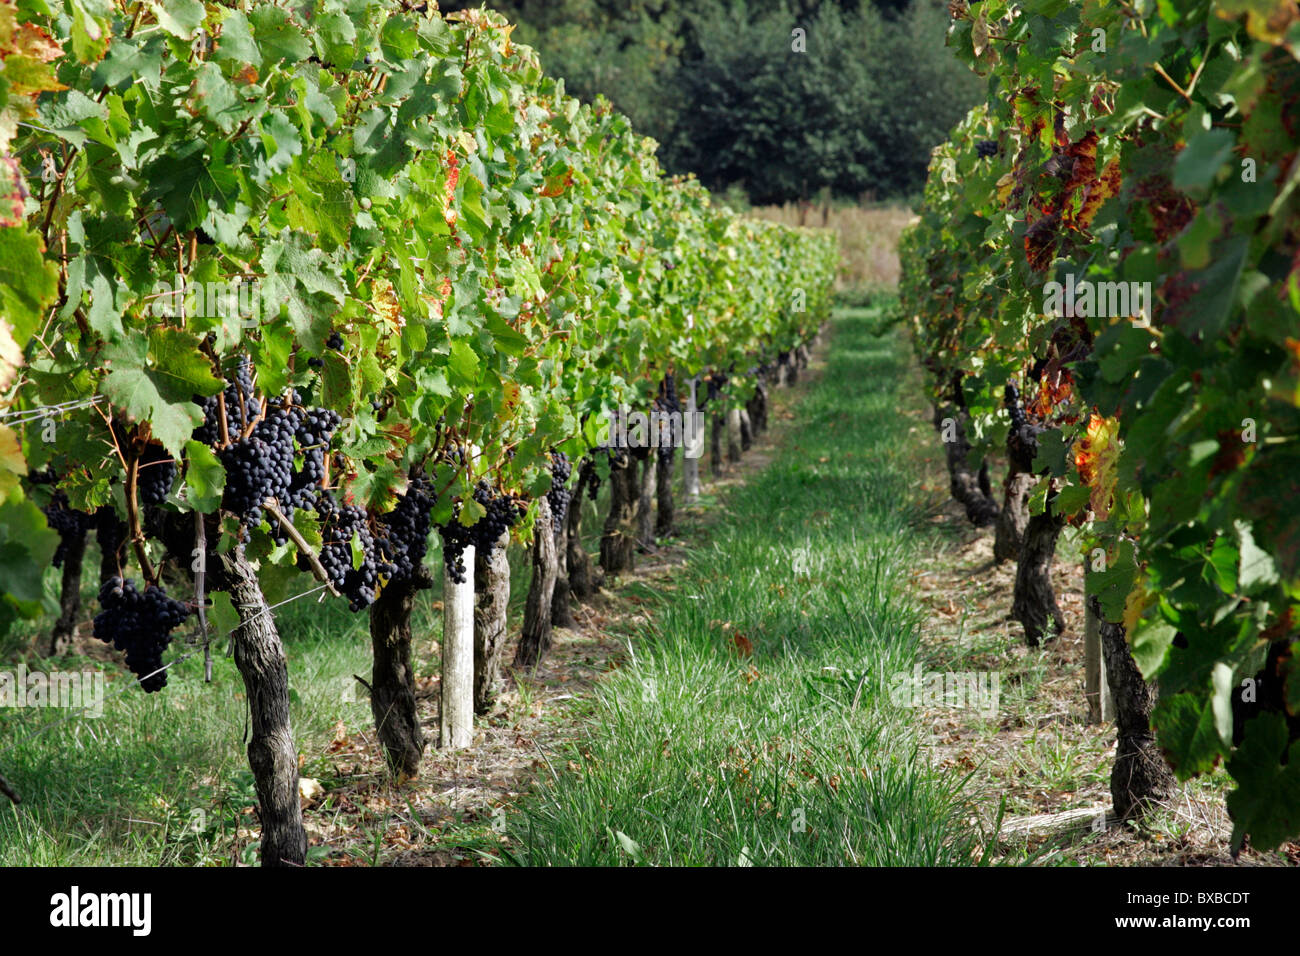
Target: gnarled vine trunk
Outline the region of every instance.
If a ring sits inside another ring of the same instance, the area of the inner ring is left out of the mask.
[[[582,470],[569,507],[565,540],[567,582],[570,595],[577,600],[585,599],[595,593],[596,583],[593,579],[591,560],[582,543],[581,529],[584,497],[591,481],[592,473],[588,470]]]
[[[714,477],[720,477],[723,473],[723,466],[722,455],[724,424],[723,416],[715,412],[710,414],[710,470]]]
[[[532,551],[533,576],[525,606],[523,630],[513,661],[516,667],[529,668],[538,665],[551,645],[552,624],[551,617],[551,602],[557,574],[556,545],[549,506],[546,497],[538,499],[538,511],[534,529],[534,541]]]
[[[600,546],[600,565],[607,576],[633,570],[636,539],[636,509],[639,496],[636,480],[635,460],[631,455],[626,454],[611,459],[609,472],[610,502]]]
[[[781,354],[779,358],[780,366],[784,371],[785,375],[785,385],[790,386],[797,384],[798,378],[798,370],[796,362],[791,360],[791,354],[787,352]]]
[[[552,624],[557,627],[572,628],[574,624],[571,607],[570,588],[567,569],[568,557],[567,539],[568,535],[567,513],[564,520],[556,520],[553,515],[553,523],[556,529],[557,573],[555,584],[552,594],[551,615]],[[576,501],[570,501],[570,509],[576,505]]]
[[[228,591],[242,622],[233,634],[234,660],[243,678],[250,716],[251,734],[247,749],[259,804],[259,815],[262,827],[261,854],[262,866],[301,866],[305,863],[307,837],[302,819],[297,758],[291,727],[287,662],[275,625],[261,592],[254,569],[239,550],[217,555],[217,567],[212,570],[216,590]]]
[[[474,613],[474,646],[473,705],[475,713],[482,715],[489,711],[495,699],[499,682],[501,660],[508,637],[508,608],[510,593],[510,571],[506,548],[507,535],[503,535],[498,547],[491,549],[490,553],[476,553],[474,571],[476,598]]]
[[[638,464],[638,498],[636,515],[637,531],[637,546],[643,552],[654,552],[656,549],[654,537],[654,509],[657,471],[655,464],[656,450],[651,449],[646,458]]]
[[[950,478],[950,491],[954,499],[964,506],[968,520],[977,527],[987,526],[995,520],[999,510],[997,505],[981,486],[987,486],[987,476],[982,482],[978,472],[972,472],[969,462],[970,445],[965,432],[967,413],[963,410],[949,406],[942,410],[935,408],[934,422],[944,445],[947,465]]]
[[[383,748],[389,769],[396,776],[417,776],[426,741],[419,721],[411,649],[411,616],[417,591],[432,587],[433,578],[421,564],[414,579],[393,579],[382,589],[369,610],[369,619],[373,658],[370,700],[378,737]]]
[[[51,632],[50,653],[56,655],[65,652],[77,636],[77,624],[81,611],[81,591],[86,544],[86,532],[66,535],[62,541],[64,552],[61,578],[60,613]]]
[[[1129,648],[1123,625],[1107,621],[1101,613],[1099,599],[1091,597],[1092,609],[1098,618],[1108,682],[1114,702],[1118,745],[1110,782],[1111,794],[1116,815],[1125,819],[1139,816],[1156,803],[1173,794],[1175,779],[1159,748],[1151,724],[1151,714],[1156,702],[1155,688],[1145,682]]]
[[[1021,538],[1012,608],[1013,617],[1024,625],[1027,646],[1037,646],[1048,635],[1049,622],[1058,634],[1064,631],[1064,618],[1057,602],[1050,576],[1057,542],[1065,521],[1055,510],[1056,489],[1049,487],[1043,512],[1027,518]],[[1033,463],[1039,447],[1039,436],[1049,429],[1024,422],[1018,429],[1013,429],[1007,439],[1007,450],[1012,469],[1030,475],[1030,489],[1036,481],[1032,476]]]
[[[1057,542],[1065,520],[1055,512],[1053,505],[1054,494],[1049,496],[1044,512],[1032,516],[1027,523],[1020,552],[1013,598],[1013,616],[1024,625],[1027,646],[1038,646],[1045,637],[1052,637],[1049,624],[1057,635],[1065,630],[1064,618],[1057,602],[1050,577]]]
[[[1029,496],[1036,482],[1034,475],[1016,470],[1013,465],[1004,484],[1004,501],[995,523],[994,560],[1000,562],[1018,559],[1029,517],[1027,504]]]
[[[754,396],[747,402],[747,409],[753,432],[755,437],[765,431],[768,427],[767,416],[767,387],[761,375],[758,380]]]
[[[672,536],[675,520],[675,507],[673,491],[673,474],[675,469],[676,447],[670,447],[657,451],[655,461],[657,473],[656,479],[657,507],[655,534],[660,537]]]

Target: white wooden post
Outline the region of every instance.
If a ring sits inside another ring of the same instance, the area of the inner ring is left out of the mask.
[[[1092,599],[1085,596],[1084,638],[1085,642],[1085,699],[1087,707],[1087,718],[1089,723],[1111,723],[1114,719],[1114,703],[1108,684],[1098,618],[1094,612]],[[1085,564],[1085,579],[1089,570]]]
[[[465,548],[463,561],[467,570],[465,583],[455,583],[444,568],[444,618],[442,652],[440,748],[461,749],[471,746],[473,735],[474,598],[473,573],[476,549],[471,545]]]
[[[698,376],[690,380],[690,395],[687,402],[682,431],[684,448],[684,479],[686,495],[696,497],[700,496],[699,462],[704,446],[704,429],[695,427],[699,415],[696,397]]]

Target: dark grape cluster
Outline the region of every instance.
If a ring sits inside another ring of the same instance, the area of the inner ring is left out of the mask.
[[[379,518],[386,536],[378,541],[379,550],[393,564],[395,577],[409,580],[413,578],[427,551],[427,541],[431,526],[430,512],[436,500],[436,493],[428,480],[421,476],[413,479],[393,510]]]
[[[473,544],[475,540],[473,529],[462,525],[459,520],[460,507],[457,503],[451,520],[446,524],[438,526],[443,546],[443,559],[448,574],[455,583],[462,584],[467,580],[467,571],[463,554],[466,547]]]
[[[254,427],[252,437],[262,440],[271,449],[277,475],[280,479],[271,490],[271,497],[275,497],[287,519],[292,519],[294,509],[291,490],[294,477],[294,442],[303,414],[302,409],[282,406],[270,407],[265,418]],[[272,521],[272,539],[277,544],[283,544],[287,539],[287,533],[278,522]]]
[[[668,375],[661,381],[659,396],[659,404],[662,410],[670,412],[675,411],[680,411],[680,405],[676,391],[676,381],[674,375]]]
[[[677,396],[675,376],[667,374],[661,382],[658,396],[655,400],[655,410],[662,415],[669,415],[681,412],[681,406]],[[672,443],[675,437],[670,433],[669,426],[664,425],[664,430],[668,433],[659,435],[659,447],[658,452],[660,461],[664,462],[669,461],[674,457],[675,449]]]
[[[723,387],[727,384],[729,378],[725,373],[713,372],[707,379],[707,385],[705,405],[719,398]],[[782,352],[779,357],[780,364],[789,364],[789,352]]]
[[[140,458],[138,465],[138,483],[141,499],[145,505],[156,506],[162,504],[171,489],[177,474],[177,466],[171,456],[161,445],[151,444]]]
[[[49,527],[59,535],[60,540],[52,559],[53,566],[57,568],[62,567],[68,548],[68,542],[72,539],[84,536],[91,523],[91,515],[72,509],[65,493],[60,490],[55,492],[49,504],[41,509],[45,516]]]
[[[998,144],[992,140],[981,140],[976,143],[976,150],[979,158],[987,158],[996,155],[998,151]]]
[[[229,382],[224,392],[228,431],[232,439],[243,433],[248,423],[256,419],[261,413],[261,404],[254,396],[251,361],[248,356],[241,356],[236,368],[234,382]],[[212,446],[218,444],[221,438],[218,396],[205,397],[195,396],[193,400],[204,413],[204,424],[194,431],[194,439]],[[240,402],[241,395],[243,399],[242,412]]]
[[[325,459],[327,450],[334,433],[342,422],[340,416],[332,410],[319,408],[309,408],[303,410],[297,424],[295,437],[302,452],[303,460],[302,466],[292,479],[289,491],[289,499],[295,507],[308,507],[313,504],[325,474]]]
[[[579,465],[579,481],[583,480],[585,475],[587,482],[587,492],[589,500],[596,502],[601,482],[600,474],[596,471],[594,460],[588,456],[583,458]]]
[[[158,691],[167,685],[166,671],[155,672],[162,668],[162,655],[171,640],[171,632],[192,613],[185,604],[169,598],[162,587],[152,585],[139,592],[134,582],[113,576],[103,584],[99,594],[101,612],[94,617],[93,632],[95,637],[126,653],[125,661],[131,672],[139,678],[142,689],[147,693]]]
[[[1004,391],[1004,402],[1010,415],[1012,431],[1017,432],[1027,424],[1027,420],[1020,403],[1018,387],[1013,383],[1008,382]]]
[[[220,452],[220,458],[226,473],[226,482],[222,504],[225,509],[253,523],[259,522],[262,516],[261,504],[270,496],[285,501],[292,476],[293,455],[292,432],[288,441],[280,440],[273,444],[255,434],[246,439],[237,440]]]
[[[485,508],[486,514],[472,527],[476,537],[474,542],[477,552],[486,555],[499,545],[501,537],[513,527],[526,511],[517,500],[509,496],[496,495],[486,481],[479,481],[473,495],[474,499]]]
[[[565,452],[552,451],[551,456],[552,486],[546,495],[552,516],[554,534],[558,540],[560,536],[572,497],[572,491],[567,487],[572,471],[572,466]]]
[[[395,566],[381,557],[377,543],[368,526],[364,509],[353,506],[339,506],[330,493],[323,492],[317,498],[316,511],[321,520],[322,542],[320,561],[335,589],[348,599],[350,611],[356,612],[372,604],[376,596],[380,577],[388,578],[393,576],[396,570]],[[353,567],[352,541],[355,536],[363,554],[360,567]]]
[[[453,443],[446,448],[443,453],[443,459],[446,463],[461,466],[465,466],[465,453],[463,447]]]
[[[243,356],[236,369],[235,380],[228,385],[225,394],[230,444],[218,451],[227,476],[222,506],[253,525],[262,519],[262,503],[269,497],[277,499],[287,518],[292,516],[295,507],[311,507],[325,474],[325,458],[330,440],[341,421],[336,411],[301,407],[301,395],[292,389],[285,398],[266,403],[266,415],[262,417],[263,403],[253,396],[251,363]],[[216,397],[196,400],[204,409],[205,423],[194,435],[214,447],[221,445]],[[271,531],[276,544],[287,540],[287,533],[277,524]],[[303,467],[295,472],[295,441],[303,452]],[[238,399],[242,395],[248,418],[238,411]],[[248,437],[240,438],[248,423],[253,423]]]
[[[342,336],[337,330],[332,332],[325,343],[325,348],[341,352],[344,346],[344,341]]]
[[[460,505],[456,506],[452,518],[447,524],[438,526],[443,542],[443,557],[448,573],[455,583],[465,583],[467,574],[463,553],[467,546],[474,546],[477,554],[487,556],[499,543],[501,538],[526,511],[513,497],[497,495],[486,481],[480,480],[473,493],[473,499],[485,509],[485,515],[468,528],[459,521]]]

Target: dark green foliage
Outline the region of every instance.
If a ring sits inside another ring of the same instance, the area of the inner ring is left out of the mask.
[[[565,78],[568,91],[586,100],[604,93],[641,129],[661,143],[660,159],[671,173],[695,173],[708,188],[720,192],[737,185],[757,204],[810,199],[819,194],[897,196],[917,193],[924,182],[930,151],[976,100],[981,86],[943,45],[948,18],[944,4],[923,0],[870,3],[790,0],[774,3],[722,0],[685,3],[678,0],[523,0],[498,5],[520,24],[516,37],[538,49],[548,72]],[[803,30],[803,52],[794,52],[796,29]],[[444,10],[471,6],[452,2]]]

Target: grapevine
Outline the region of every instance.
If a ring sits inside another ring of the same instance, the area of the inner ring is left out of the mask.
[[[1005,92],[973,110],[934,154],[920,219],[902,238],[904,309],[936,404],[957,400],[972,416],[973,458],[1021,442],[1022,469],[1040,476],[1032,507],[1071,521],[1091,562],[1086,591],[1108,623],[1122,628],[1132,660],[1159,693],[1150,719],[1162,750],[1181,779],[1225,765],[1236,783],[1227,799],[1235,846],[1272,847],[1300,833],[1284,792],[1294,784],[1297,721],[1296,596],[1300,581],[1294,508],[1300,416],[1294,338],[1300,324],[1292,270],[1275,264],[1296,261],[1297,209],[1290,189],[1300,134],[1276,120],[1300,109],[1296,62],[1268,17],[1291,23],[1294,9],[1267,3],[1249,14],[1207,1],[1132,8],[990,1],[956,9],[948,41],[961,57]],[[1241,700],[1262,674],[1270,694]],[[1041,43],[1048,35],[1073,37],[1065,44]],[[1028,369],[1022,397],[1014,381]]]

